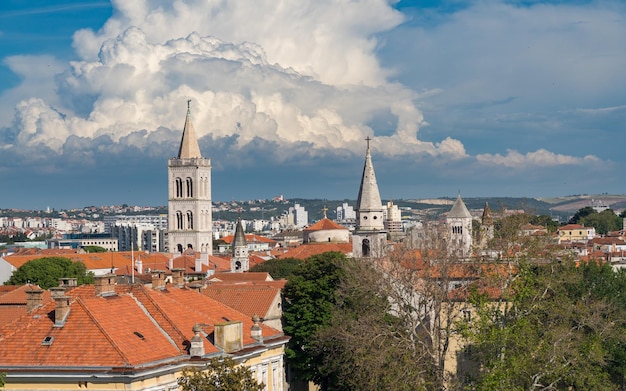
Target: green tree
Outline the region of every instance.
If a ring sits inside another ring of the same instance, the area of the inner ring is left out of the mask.
[[[548,232],[552,233],[556,232],[559,226],[559,223],[547,215],[536,215],[538,216],[534,216],[530,219],[530,223],[534,225],[540,225],[546,227],[546,228]]]
[[[580,209],[579,209],[575,214],[568,222],[568,224],[581,224],[581,220],[586,217],[592,214],[597,213],[592,207],[585,207]]]
[[[539,264],[521,263],[519,272],[511,284],[506,305],[496,305],[477,294],[472,299],[478,310],[477,320],[467,329],[469,340],[472,344],[471,355],[481,368],[468,383],[470,390],[609,390],[624,389],[626,362],[624,351],[626,344],[626,301],[622,292],[626,285],[626,273],[613,271],[610,265],[582,264],[578,266],[570,261]]]
[[[183,370],[183,376],[178,379],[178,383],[183,391],[261,391],[265,389],[264,385],[256,382],[251,371],[246,367],[236,364],[232,358],[224,357],[226,358],[215,358],[210,360],[206,370],[190,369]]]
[[[15,271],[11,277],[5,284],[8,285],[19,285],[27,283],[38,284],[42,289],[47,289],[51,287],[58,286],[60,278],[77,278],[78,284],[88,284],[94,282],[94,278],[93,273],[87,271],[85,265],[81,262],[74,262],[67,258],[61,257],[44,257],[31,260],[27,262]]]
[[[341,264],[347,259],[341,252],[328,252],[313,256],[304,261],[299,268],[295,270],[285,286],[283,292],[285,302],[283,308],[284,330],[291,338],[286,348],[286,358],[294,372],[295,378],[304,381],[313,381],[320,385],[324,377],[318,368],[318,363],[322,362],[322,355],[312,349],[313,338],[318,331],[329,324],[332,316],[337,299],[336,289],[342,277],[343,271]]]
[[[250,271],[257,272],[266,272],[270,274],[274,279],[288,279],[294,272],[302,263],[303,261],[299,259],[295,258],[286,258],[282,259],[271,259],[264,262],[256,265],[250,269]]]
[[[311,349],[322,360],[317,363],[322,380],[320,384],[322,390],[345,391],[353,390],[368,391],[388,390],[407,391],[434,389],[434,367],[427,350],[413,339],[405,318],[407,314],[397,311],[397,306],[392,305],[393,289],[383,272],[372,263],[362,259],[346,259],[342,266],[344,270],[343,276],[336,290],[336,302],[328,325],[319,329],[312,338],[313,342]]]
[[[580,220],[580,224],[586,226],[590,226],[594,227],[597,233],[605,236],[608,232],[620,230],[622,227],[622,219],[613,212],[610,208],[599,213],[595,212],[586,216]]]

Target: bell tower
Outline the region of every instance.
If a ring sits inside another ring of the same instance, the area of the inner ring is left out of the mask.
[[[387,237],[387,233],[384,228],[383,208],[371,158],[370,143],[371,139],[366,137],[367,145],[364,167],[356,206],[355,210],[356,214],[356,229],[352,237],[353,247],[353,257],[357,258],[380,257],[384,255],[385,245]]]
[[[202,157],[194,127],[191,120],[190,105],[190,99],[187,103],[188,108],[181,141],[177,157],[168,159],[168,249],[169,253],[199,252],[212,255],[212,214],[211,191],[211,164],[210,159]]]

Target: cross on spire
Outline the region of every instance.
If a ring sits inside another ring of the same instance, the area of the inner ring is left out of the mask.
[[[365,140],[367,141],[367,148],[369,151],[370,147],[370,141],[372,140],[368,135]]]
[[[188,99],[187,102],[188,110],[188,114],[190,114],[190,105],[191,99]]]

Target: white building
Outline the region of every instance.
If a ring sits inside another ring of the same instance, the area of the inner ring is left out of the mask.
[[[393,201],[388,201],[385,209],[384,210],[384,225],[386,230],[391,233],[398,232],[402,232],[403,228],[402,223],[401,211],[397,205],[393,204]]]
[[[289,222],[293,224],[297,228],[303,228],[308,225],[308,213],[303,206],[300,206],[297,202],[294,206],[289,208],[289,214],[291,217]]]

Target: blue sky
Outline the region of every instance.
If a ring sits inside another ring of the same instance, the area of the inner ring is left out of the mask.
[[[296,2],[271,0],[229,1],[186,0],[170,1],[4,1],[0,2],[0,177],[3,183],[0,207],[37,209],[119,204],[166,205],[166,160],[177,153],[188,98],[203,154],[212,159],[214,200],[242,200],[275,196],[338,199],[356,199],[367,137],[372,137],[373,160],[382,197],[397,199],[466,196],[549,196],[588,193],[623,194],[626,135],[626,4],[620,1],[451,1],[313,0]]]

